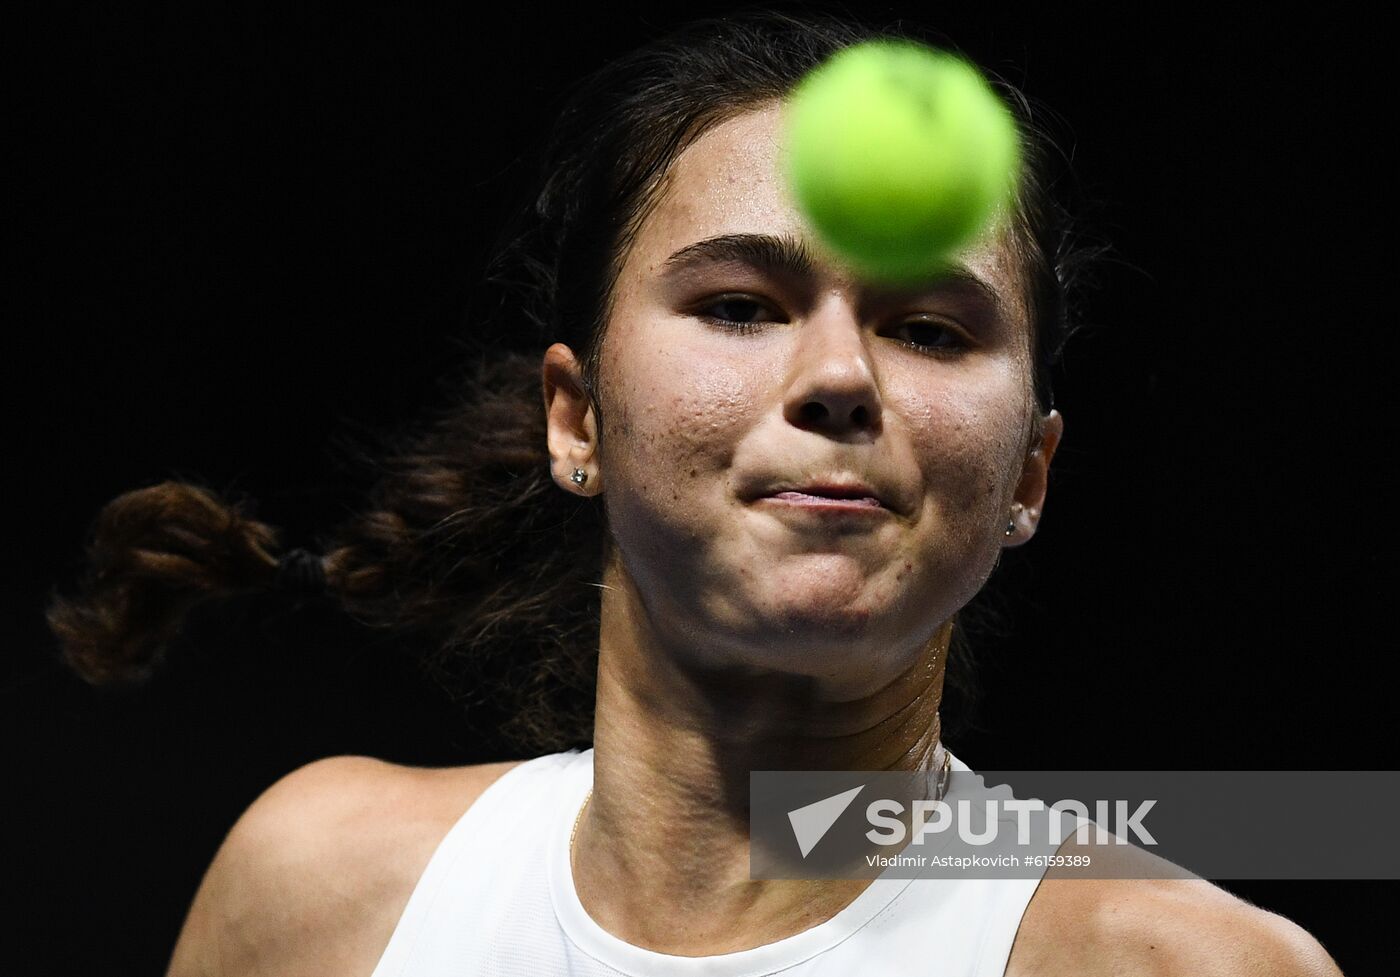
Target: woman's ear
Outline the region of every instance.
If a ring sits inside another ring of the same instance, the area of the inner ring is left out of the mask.
[[[547,447],[551,457],[551,471],[556,483],[570,491],[593,496],[601,489],[602,476],[597,463],[597,418],[587,391],[580,362],[570,347],[562,343],[554,343],[544,353],[541,373],[547,432]],[[578,471],[582,471],[582,477],[575,477]]]
[[[1044,508],[1048,485],[1049,466],[1063,434],[1063,417],[1054,408],[1037,420],[1036,431],[1024,461],[1021,475],[1014,494],[1010,515],[1010,532],[1004,545],[1013,546],[1027,542],[1034,534]]]

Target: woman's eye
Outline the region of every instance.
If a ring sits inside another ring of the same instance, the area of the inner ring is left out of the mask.
[[[915,320],[904,323],[901,328],[909,337],[905,344],[915,349],[938,351],[948,351],[966,348],[968,344],[957,330],[938,322],[922,320]]]
[[[750,317],[768,308],[762,302],[745,296],[728,296],[717,299],[699,310],[699,317],[704,320],[717,323],[741,333],[755,330],[764,319],[754,320]]]

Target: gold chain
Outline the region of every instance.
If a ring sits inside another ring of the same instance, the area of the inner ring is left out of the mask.
[[[591,798],[593,790],[591,786],[585,799],[579,810],[574,823],[570,838],[569,847],[569,851],[572,856],[574,846],[574,842],[582,816]]]
[[[951,755],[944,747],[943,752],[943,760],[940,766],[940,771],[935,790],[934,801],[941,801],[945,794],[950,774],[951,760]]]

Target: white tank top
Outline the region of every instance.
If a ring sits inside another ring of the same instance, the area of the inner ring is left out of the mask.
[[[669,955],[631,945],[603,929],[586,913],[576,893],[569,858],[570,832],[593,781],[593,749],[545,755],[514,767],[490,785],[466,811],[439,844],[415,888],[372,977],[756,977],[781,973],[785,977],[845,977],[926,974],[941,977],[1002,977],[1020,921],[1040,879],[878,878],[832,918],[790,937],[750,949],[702,957]],[[952,756],[952,769],[970,769]]]

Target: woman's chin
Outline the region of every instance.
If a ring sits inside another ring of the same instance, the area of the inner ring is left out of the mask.
[[[886,602],[871,599],[857,588],[837,592],[794,588],[784,593],[771,594],[771,599],[746,611],[747,631],[755,642],[778,647],[789,647],[809,656],[823,653],[837,661],[861,650],[865,641],[878,645],[880,636],[897,631],[900,623],[894,620],[897,610]]]

